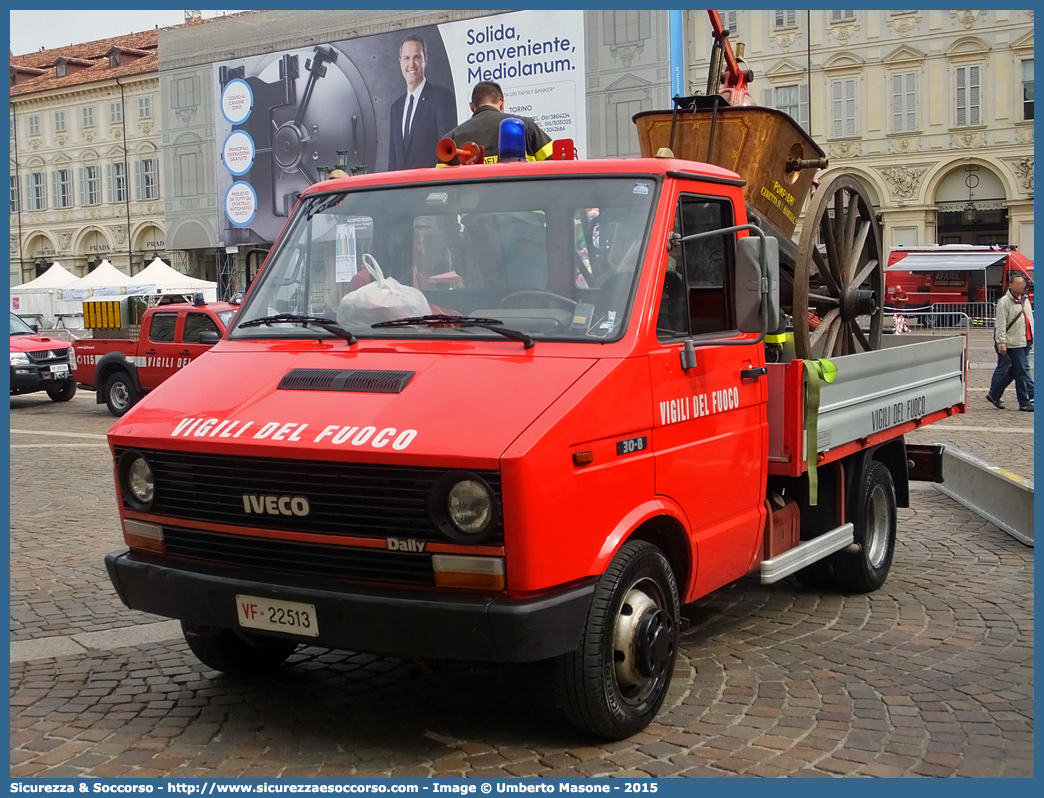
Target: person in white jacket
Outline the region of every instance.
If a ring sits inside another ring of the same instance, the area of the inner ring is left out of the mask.
[[[1021,274],[1011,278],[1009,289],[997,303],[994,334],[998,363],[992,378],[990,390],[985,398],[998,409],[1004,409],[1002,393],[1014,380],[1020,410],[1030,412],[1034,411],[1034,384],[1029,367],[1029,356],[1034,336],[1034,324],[1031,304],[1026,295],[1026,280]]]

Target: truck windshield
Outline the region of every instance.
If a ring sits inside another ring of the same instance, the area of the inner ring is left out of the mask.
[[[491,180],[404,187],[385,187],[309,197],[300,207],[272,259],[236,317],[231,338],[325,337],[331,333],[293,319],[240,327],[245,322],[283,314],[331,320],[360,338],[430,338],[511,340],[480,324],[453,324],[456,315],[500,322],[500,326],[538,340],[606,341],[620,338],[626,325],[634,286],[643,256],[658,184],[654,177],[575,177],[564,179]],[[416,324],[372,327],[384,322],[425,316],[449,316],[420,320]]]
[[[10,335],[33,335],[33,330],[26,323],[13,313],[10,313]]]

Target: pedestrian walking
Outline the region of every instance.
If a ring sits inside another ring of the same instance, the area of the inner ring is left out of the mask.
[[[1031,304],[1026,295],[1026,279],[1021,275],[1016,275],[1011,279],[1008,290],[997,303],[994,336],[998,361],[986,399],[998,409],[1004,409],[1002,398],[1004,390],[1014,381],[1020,411],[1034,412],[1034,384],[1029,367],[1029,357],[1034,336],[1034,324]]]

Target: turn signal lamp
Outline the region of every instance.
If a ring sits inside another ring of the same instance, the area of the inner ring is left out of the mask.
[[[166,552],[163,528],[156,524],[147,523],[131,519],[124,519],[123,524],[125,541],[130,548],[162,554]]]
[[[499,557],[470,556],[433,554],[432,562],[436,587],[474,589],[490,591],[504,591],[506,586],[504,559]]]
[[[526,145],[525,126],[523,120],[516,118],[509,118],[501,121],[499,130],[498,157],[500,163],[526,161]]]

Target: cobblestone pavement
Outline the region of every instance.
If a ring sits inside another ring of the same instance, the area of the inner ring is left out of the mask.
[[[11,776],[493,776],[1033,776],[1033,552],[930,487],[916,485],[912,510],[900,510],[900,541],[888,583],[876,593],[851,597],[807,590],[791,579],[768,588],[746,578],[687,607],[679,667],[671,695],[655,726],[627,741],[605,744],[570,730],[553,704],[550,671],[545,665],[501,667],[436,662],[434,670],[406,661],[302,647],[275,675],[243,681],[225,678],[199,664],[179,638],[129,645],[104,641],[122,629],[170,631],[157,617],[126,610],[112,591],[100,557],[121,545],[108,455],[103,436],[113,419],[85,393],[63,406],[42,395],[11,398],[11,639],[16,647],[73,640],[71,653],[11,662]],[[987,338],[972,340],[969,413],[918,433],[923,442],[948,442],[1032,478],[1032,414],[996,410],[983,399],[993,365]],[[63,488],[43,495],[38,487],[48,481]]]

